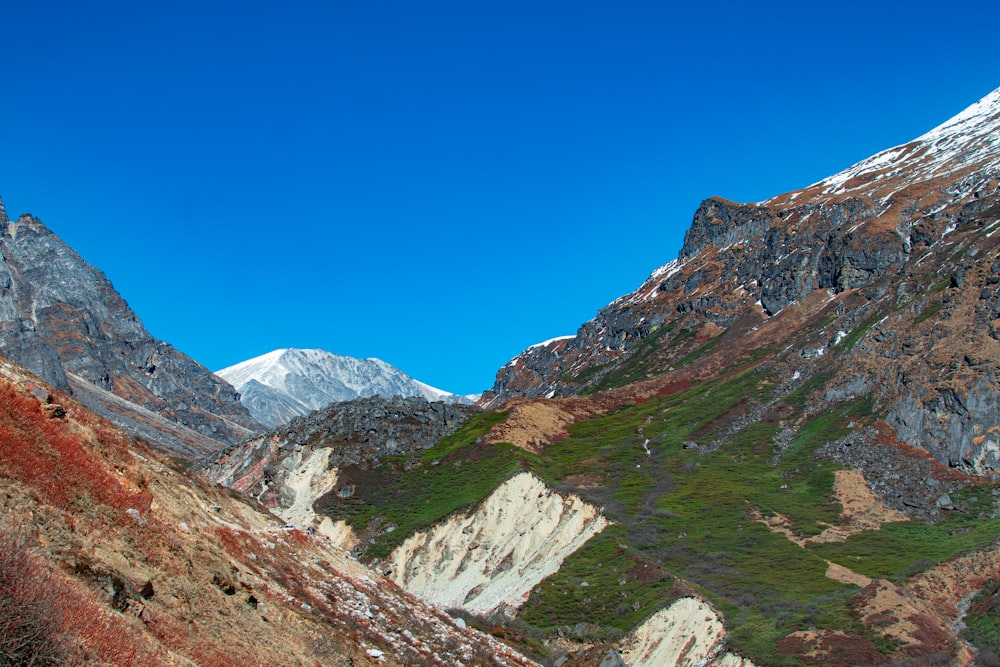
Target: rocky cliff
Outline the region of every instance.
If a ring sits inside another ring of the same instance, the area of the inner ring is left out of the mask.
[[[203,454],[215,448],[218,442],[235,442],[260,427],[241,404],[233,387],[175,348],[153,337],[104,275],[86,262],[36,218],[26,214],[12,222],[0,207],[0,352],[59,388],[71,388],[75,383],[87,383],[202,436],[163,443],[181,455]],[[103,397],[101,392],[82,391],[79,397],[94,409],[129,425],[145,419],[132,413],[127,406]]]

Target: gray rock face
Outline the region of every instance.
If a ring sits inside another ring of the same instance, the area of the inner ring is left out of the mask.
[[[688,315],[691,322],[707,322],[728,329],[756,300],[769,317],[817,289],[829,289],[837,293],[867,285],[881,277],[898,273],[909,257],[908,246],[896,232],[866,228],[865,223],[875,219],[876,211],[862,200],[851,198],[836,203],[806,204],[786,210],[755,204],[738,204],[712,197],[701,204],[687,233],[677,264],[701,265],[690,270],[680,270],[642,286],[635,294],[652,293],[656,298],[627,295],[599,311],[595,318],[582,326],[572,340],[561,346],[536,347],[519,355],[520,364],[506,366],[498,372],[495,385],[486,395],[484,405],[495,406],[512,397],[529,398],[573,393],[566,369],[604,365],[630,352],[666,323]],[[732,286],[738,286],[739,294],[734,295]]]
[[[609,649],[597,667],[627,667],[618,651],[614,649]]]
[[[967,390],[957,391],[951,387],[939,388],[925,387],[910,393],[891,407],[886,420],[895,428],[898,435],[904,441],[921,443],[941,463],[976,474],[985,475],[1000,470],[1000,435],[994,427],[1000,423],[1000,393],[988,379],[979,376]]]
[[[236,390],[202,366],[163,341],[153,338],[103,273],[88,264],[37,219],[27,214],[12,222],[0,208],[0,352],[57,387],[69,388],[67,373],[220,442],[235,442],[260,427],[239,402]],[[107,405],[87,405],[105,415]]]
[[[266,426],[271,427],[286,423],[295,417],[308,413],[299,402],[280,391],[251,378],[239,390],[241,403],[260,421]]]
[[[859,198],[850,198],[837,202],[805,205],[777,210],[754,204],[736,204],[712,197],[701,204],[695,215],[680,254],[681,260],[690,259],[706,249],[740,245],[743,252],[720,254],[719,259],[726,263],[718,273],[746,286],[760,301],[767,312],[772,315],[816,288],[844,291],[869,284],[876,279],[899,271],[907,259],[909,249],[904,239],[896,233],[860,228],[877,217],[878,212],[872,204]],[[695,273],[682,284],[668,280],[661,285],[662,291],[693,291],[707,275]],[[785,218],[800,221],[793,226],[784,223]],[[718,299],[712,306],[722,305]]]

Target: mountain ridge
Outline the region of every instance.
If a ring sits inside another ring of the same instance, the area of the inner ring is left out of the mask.
[[[484,410],[416,399],[363,398],[336,404],[222,449],[201,462],[199,470],[235,490],[224,505],[246,492],[299,528],[325,536],[411,592],[453,607],[452,613],[563,666],[687,664],[723,665],[998,664],[993,613],[1000,579],[1000,242],[1000,89],[915,141],[887,150],[802,190],[747,205],[712,196],[697,208],[678,258],[656,269],[638,289],[610,303],[573,335],[533,345],[500,369]],[[35,394],[35,419],[59,420],[61,411]],[[271,562],[253,541],[245,538],[237,551]],[[534,554],[560,562],[543,576]],[[307,598],[327,613],[329,606],[319,596]]]

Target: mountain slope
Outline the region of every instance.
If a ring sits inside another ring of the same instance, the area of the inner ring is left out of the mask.
[[[102,273],[87,263],[37,219],[27,214],[11,222],[0,204],[0,352],[60,388],[69,388],[75,381],[86,382],[201,435],[177,445],[177,454],[205,453],[216,447],[215,442],[235,442],[259,427],[239,401],[234,389],[196,362],[164,342],[154,338]],[[81,397],[91,408],[127,423],[141,418],[130,414],[126,406],[102,399],[102,392],[81,392]]]
[[[333,354],[323,350],[279,349],[215,372],[219,376],[234,385],[241,395],[241,401],[258,421],[272,427],[286,423],[293,417],[307,414],[335,402],[376,395],[386,396],[418,396],[432,401],[441,400],[448,402],[470,403],[470,399],[437,389],[416,381],[398,369],[378,359],[361,359]]]
[[[565,664],[737,664],[969,664],[996,659],[989,633],[990,580],[1000,580],[1000,461],[1000,142],[999,90],[938,129],[804,189],[752,205],[711,198],[697,210],[678,259],[656,270],[640,288],[610,304],[573,336],[533,346],[504,366],[482,404],[487,409],[429,448],[328,463],[312,509],[359,545],[358,554],[424,595],[481,612],[478,597],[522,569],[517,550],[544,540],[521,515],[531,501],[502,502],[507,484],[531,472],[549,492],[599,509],[610,524],[563,559],[558,570],[504,608],[508,618],[479,619],[506,636],[545,636],[550,660],[569,650]],[[427,584],[431,563],[447,564],[456,573]],[[243,470],[256,471],[254,454],[229,453]],[[517,535],[497,549],[489,534]],[[425,544],[418,559],[402,545]],[[296,444],[277,436],[274,449]],[[966,619],[979,635],[961,630]]]

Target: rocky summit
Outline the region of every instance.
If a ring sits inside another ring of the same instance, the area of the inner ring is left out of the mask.
[[[176,454],[191,458],[212,451],[221,443],[238,441],[260,427],[240,403],[233,387],[184,354],[152,336],[102,272],[90,265],[35,217],[26,214],[11,222],[0,204],[0,352],[54,386],[72,390],[83,403]]]

